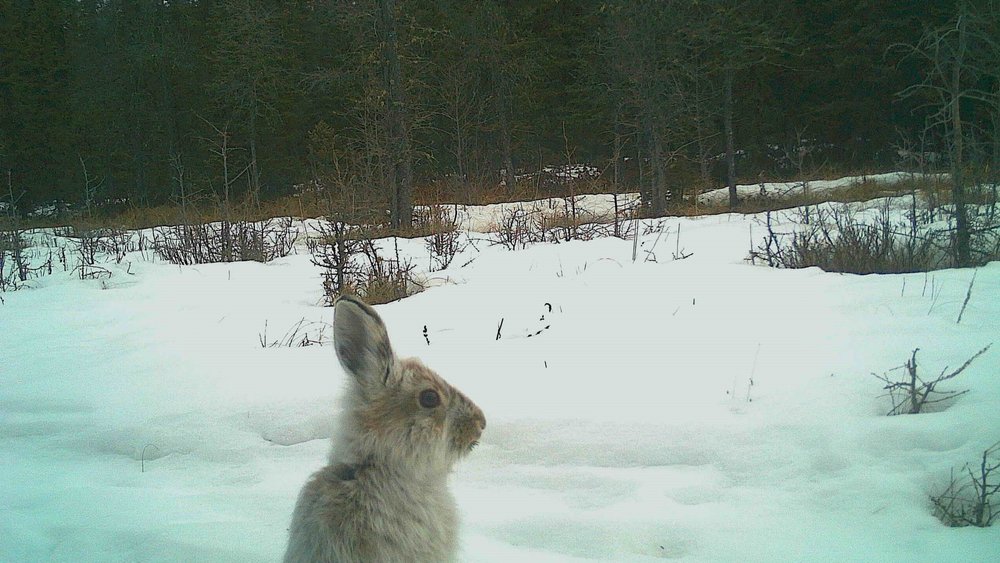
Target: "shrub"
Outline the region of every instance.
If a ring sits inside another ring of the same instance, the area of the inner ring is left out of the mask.
[[[25,251],[26,243],[20,230],[10,230],[8,231],[0,231],[0,291],[11,291],[19,289],[30,275],[32,269]]]
[[[309,238],[307,245],[310,251],[313,264],[322,268],[323,290],[327,305],[332,306],[338,296],[346,292],[353,293],[362,270],[353,260],[353,256],[360,252],[361,242],[358,238],[357,229],[352,227],[341,221],[322,219],[316,227],[319,236]]]
[[[367,260],[360,282],[356,288],[357,294],[370,304],[383,304],[404,298],[420,290],[413,276],[414,266],[407,260],[400,258],[397,245],[395,258],[385,258],[381,256],[372,240],[363,240],[360,250]]]
[[[401,299],[420,289],[413,276],[414,266],[408,261],[400,258],[397,245],[395,258],[386,258],[381,255],[372,239],[364,237],[362,230],[344,223],[326,219],[315,228],[321,235],[308,241],[313,263],[322,268],[323,288],[326,303],[331,306],[340,295],[347,293],[361,295],[369,304],[381,304]]]
[[[534,226],[539,235],[540,241],[557,242],[567,242],[573,240],[591,240],[598,237],[610,235],[612,231],[593,214],[583,209],[579,209],[575,197],[562,198],[562,206],[546,211],[538,211],[534,216]],[[615,225],[617,226],[617,215]]]
[[[501,245],[510,250],[525,249],[527,245],[538,241],[538,235],[535,231],[532,218],[526,211],[518,207],[511,207],[502,211],[500,217],[491,232],[492,243]]]
[[[916,356],[919,349],[913,351],[911,357],[905,364],[889,371],[905,370],[906,374],[902,379],[891,378],[888,373],[883,375],[873,374],[876,378],[885,383],[885,389],[892,402],[892,407],[887,415],[910,414],[920,414],[929,405],[948,402],[968,392],[968,390],[956,391],[942,391],[938,389],[938,385],[957,377],[976,359],[990,349],[991,345],[987,345],[964,362],[959,368],[949,373],[947,366],[936,379],[926,381],[919,376]]]
[[[450,209],[444,206],[436,205],[428,208],[429,223],[433,226],[432,232],[427,236],[425,244],[431,258],[430,271],[447,269],[455,257],[462,249],[460,233],[458,229],[457,209]]]
[[[771,266],[785,268],[802,268],[815,266],[829,272],[864,274],[881,273],[908,273],[926,271],[942,267],[947,255],[941,249],[943,244],[934,233],[920,234],[912,221],[910,225],[894,223],[887,204],[880,209],[873,223],[857,219],[847,206],[836,207],[828,211],[817,209],[803,229],[787,233],[777,233],[774,228],[772,212],[765,215],[767,234],[763,242],[751,251],[751,260],[761,260]]]
[[[243,261],[267,262],[292,253],[297,235],[292,219],[287,217],[256,221],[221,221],[213,223],[182,225],[155,228],[153,236],[153,247],[158,256],[175,264],[189,265],[198,264]]]
[[[990,527],[1000,514],[1000,503],[995,497],[1000,490],[1000,441],[983,451],[977,465],[967,463],[957,474],[953,469],[948,483],[942,493],[930,495],[934,515],[949,527],[963,527],[967,526]]]

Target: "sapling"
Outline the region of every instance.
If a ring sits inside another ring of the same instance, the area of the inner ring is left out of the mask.
[[[323,269],[323,287],[328,304],[332,305],[335,300],[347,290],[359,286],[363,270],[352,258],[361,251],[362,238],[356,229],[341,221],[326,219],[316,227],[319,236],[308,240],[307,245],[312,256],[312,263]]]

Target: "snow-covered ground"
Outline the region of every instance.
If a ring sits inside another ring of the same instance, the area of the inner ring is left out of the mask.
[[[927,494],[940,489],[952,468],[973,461],[1000,437],[1000,349],[990,350],[944,389],[970,389],[945,411],[891,418],[881,382],[871,375],[902,365],[916,347],[921,373],[937,375],[1000,337],[1000,262],[979,269],[961,322],[957,323],[974,271],[860,277],[807,270],[775,270],[745,262],[752,241],[764,234],[756,216],[721,215],[648,221],[635,263],[632,242],[614,239],[539,245],[512,252],[478,238],[443,272],[426,273],[433,288],[379,309],[400,355],[417,355],[482,406],[489,421],[481,446],[456,468],[451,483],[463,517],[461,561],[988,561],[1000,560],[1000,528],[948,528],[932,516]],[[3,297],[0,307],[0,561],[275,561],[281,557],[292,507],[301,484],[325,462],[344,378],[331,346],[265,347],[302,321],[329,324],[333,310],[321,307],[320,275],[305,252],[275,261],[178,267],[131,254],[121,264],[105,263],[111,278],[81,280],[74,272],[55,272]],[[400,252],[422,268],[429,262],[423,240],[400,240]],[[678,247],[690,258],[670,259]]]
[[[505,216],[515,211],[526,215],[557,216],[570,216],[570,200],[556,197],[522,202],[479,205],[447,204],[441,206],[449,219],[453,219],[460,229],[477,233],[488,233],[496,230],[498,224]],[[614,220],[616,212],[622,217],[632,217],[631,213],[639,202],[639,194],[635,193],[617,194],[581,194],[574,197],[578,217],[581,222],[610,222]],[[418,207],[416,213],[427,212],[426,207]]]
[[[807,193],[817,198],[867,182],[890,185],[910,180],[920,175],[907,172],[891,172],[887,173],[844,177],[832,180],[816,180],[805,182],[769,182],[753,184],[741,184],[736,186],[738,197],[742,199],[758,197],[766,197],[774,199],[783,199]],[[729,188],[721,188],[702,193],[698,197],[698,202],[702,204],[729,202]]]
[[[801,195],[806,192],[814,196],[821,197],[867,182],[882,184],[888,186],[913,179],[916,174],[905,172],[891,172],[889,173],[844,177],[832,180],[815,180],[807,182],[768,182],[755,184],[737,185],[738,196],[742,199],[764,196],[774,199],[785,199]],[[495,230],[498,221],[513,210],[528,214],[556,215],[568,213],[568,201],[559,197],[524,202],[481,205],[469,205],[457,204],[444,206],[462,229],[480,233],[485,233]],[[630,217],[629,211],[638,205],[639,193],[627,193],[615,196],[611,194],[583,194],[575,197],[578,215],[581,221],[607,222],[613,220],[617,211],[621,217]],[[728,203],[729,198],[728,187],[701,193],[697,198],[699,205]],[[571,167],[565,174],[575,174],[580,171]]]

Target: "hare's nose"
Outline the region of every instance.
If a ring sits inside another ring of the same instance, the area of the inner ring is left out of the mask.
[[[474,415],[474,419],[476,422],[480,430],[481,431],[485,430],[486,426],[486,420],[484,415],[481,411],[477,410]]]

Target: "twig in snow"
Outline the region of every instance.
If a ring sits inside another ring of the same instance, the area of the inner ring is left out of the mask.
[[[141,473],[144,473],[144,463],[146,450],[151,447],[159,451],[159,448],[153,444],[147,444],[143,449],[141,453]]]
[[[979,270],[975,270],[971,280],[963,303],[960,312],[956,321],[958,325],[961,321],[967,306],[971,297],[973,287],[978,271]]]
[[[891,416],[901,414],[919,414],[928,405],[949,401],[967,393],[968,389],[960,391],[941,391],[936,388],[939,384],[954,378],[960,374],[976,359],[987,351],[993,345],[990,344],[980,350],[963,363],[960,367],[949,374],[946,367],[937,378],[931,381],[925,381],[919,377],[916,355],[920,348],[914,349],[909,360],[905,364],[889,371],[906,369],[906,376],[901,380],[896,380],[887,374],[879,375],[871,374],[885,384],[884,388],[892,401],[892,408],[887,414]]]
[[[992,498],[1000,492],[1000,481],[996,476],[1000,469],[1000,441],[983,451],[977,468],[970,464],[965,465],[959,475],[968,476],[968,481],[961,482],[962,478],[956,476],[953,468],[949,483],[941,494],[929,496],[936,516],[948,526],[955,527],[973,526],[982,527],[989,527],[1000,514],[1000,504]]]

